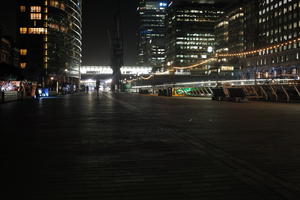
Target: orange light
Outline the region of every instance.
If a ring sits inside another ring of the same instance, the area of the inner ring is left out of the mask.
[[[27,55],[27,49],[20,49],[20,55],[24,56]]]
[[[20,63],[20,67],[23,69],[27,67],[27,63],[23,62],[25,63]]]

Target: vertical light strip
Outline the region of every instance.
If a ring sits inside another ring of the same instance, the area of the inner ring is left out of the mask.
[[[44,46],[43,44],[44,48],[44,68],[47,69],[48,69],[48,0],[45,0],[44,9],[43,11],[45,16],[44,19]]]

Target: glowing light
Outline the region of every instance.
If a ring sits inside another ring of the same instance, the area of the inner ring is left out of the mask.
[[[207,53],[212,53],[213,51],[213,47],[209,46],[207,50],[209,52]]]
[[[213,62],[218,60],[218,57],[232,57],[249,55],[253,55],[259,53],[263,51],[270,50],[284,46],[286,46],[296,42],[300,41],[300,38],[298,38],[286,42],[277,44],[272,46],[262,48],[250,51],[248,51],[236,53],[220,54],[216,53],[213,58],[210,58],[194,64],[189,66],[181,67],[173,67],[173,69],[170,69],[164,72],[160,72],[153,74],[148,77],[138,77],[137,79],[133,79],[126,82],[132,82],[136,81],[140,79],[144,80],[148,80],[155,76],[156,75],[161,75],[168,74],[171,72],[173,72],[178,69],[182,70],[183,69],[191,69],[199,67],[202,65],[204,65],[210,62]],[[212,47],[208,47],[208,52],[210,51],[214,51]],[[168,67],[172,65],[171,64],[169,61],[167,64]]]
[[[112,83],[112,79],[109,79],[104,82],[107,84]]]
[[[151,79],[154,75],[150,75],[150,76],[146,78],[144,77],[140,77],[144,80],[148,80]]]
[[[161,7],[167,7],[169,5],[165,2],[160,2],[159,5]]]
[[[243,52],[237,53],[220,54],[216,54],[215,57],[234,57],[236,56],[256,54],[259,52],[266,51],[266,50],[270,50],[284,46],[287,46],[293,43],[297,43],[295,42],[300,41],[300,38],[296,38],[298,39],[295,39],[281,43],[280,43],[276,45],[271,46],[258,49],[250,51]]]
[[[211,62],[218,60],[215,58],[209,58],[211,59],[207,59],[198,63],[188,66],[184,67],[174,67],[174,69],[192,69],[208,63]]]

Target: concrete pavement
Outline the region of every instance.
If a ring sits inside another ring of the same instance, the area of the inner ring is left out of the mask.
[[[38,101],[26,101],[0,105],[1,133],[1,155],[5,169],[12,169],[12,175],[7,178],[8,183],[14,176],[11,189],[22,198],[43,200],[70,199],[104,199],[127,200],[160,199],[181,200],[218,199],[222,200],[243,199],[255,200],[266,199],[300,199],[300,126],[299,122],[300,106],[296,104],[277,104],[256,102],[248,103],[215,102],[208,100],[197,101],[188,99],[155,97],[126,94],[103,94],[97,95],[92,93],[45,99]]]

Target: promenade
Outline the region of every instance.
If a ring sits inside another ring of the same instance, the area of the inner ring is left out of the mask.
[[[1,156],[4,163],[3,173],[5,182],[11,197],[18,195],[19,199],[40,200],[239,200],[273,200],[300,199],[300,104],[288,104],[257,102],[236,103],[230,102],[218,102],[204,99],[156,97],[133,94],[99,94],[91,93],[70,95],[33,101],[28,100],[0,105],[1,141]]]

